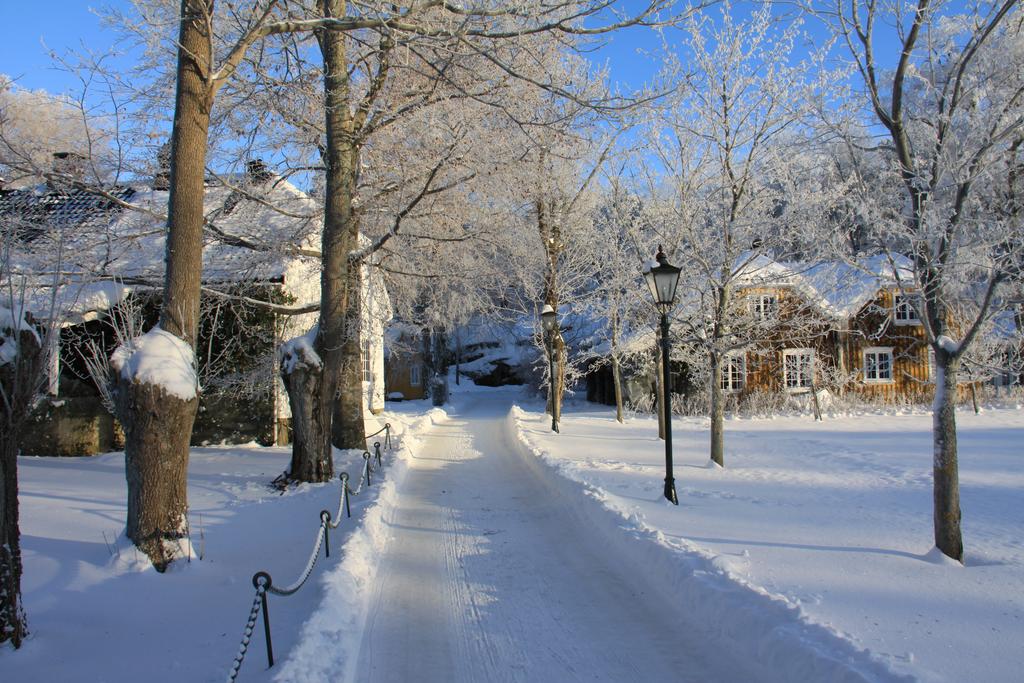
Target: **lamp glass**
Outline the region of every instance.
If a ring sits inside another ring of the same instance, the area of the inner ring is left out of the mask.
[[[557,324],[557,313],[549,306],[545,306],[543,311],[541,314],[542,326],[545,331],[550,332],[554,330]]]
[[[667,308],[673,304],[680,275],[681,269],[671,265],[662,257],[660,264],[645,271],[644,276],[656,304]]]

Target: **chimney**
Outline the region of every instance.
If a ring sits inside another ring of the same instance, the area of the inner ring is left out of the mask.
[[[273,175],[265,163],[260,159],[255,159],[247,162],[246,167],[248,179],[253,183],[257,185],[261,185],[267,182]]]
[[[52,172],[57,175],[69,177],[76,180],[81,180],[84,178],[86,169],[86,157],[80,154],[73,152],[57,152],[52,154]],[[59,179],[53,179],[48,184],[53,185],[55,181],[59,182]]]
[[[153,182],[153,189],[158,190],[168,190],[170,183],[171,146],[169,141],[162,144],[157,153],[157,169],[154,175]]]

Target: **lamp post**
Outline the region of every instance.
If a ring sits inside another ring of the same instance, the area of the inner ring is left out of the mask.
[[[673,460],[671,430],[671,403],[670,396],[671,386],[668,313],[673,305],[681,269],[669,264],[660,244],[656,257],[657,265],[649,263],[644,267],[643,273],[660,313],[661,337],[663,364],[663,410],[664,414],[666,471],[664,493],[665,498],[678,506],[673,471]]]
[[[555,362],[554,358],[555,350],[554,338],[558,328],[557,313],[551,306],[546,304],[543,308],[540,316],[544,333],[546,347],[548,352],[549,368],[549,392],[551,407],[552,422],[551,427],[552,431],[559,433],[557,416],[555,382]]]

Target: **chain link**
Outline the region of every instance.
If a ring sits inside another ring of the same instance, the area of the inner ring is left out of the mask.
[[[322,521],[319,530],[316,542],[301,578],[291,585],[285,588],[277,588],[272,585],[268,590],[272,594],[282,596],[288,596],[293,594],[299,590],[309,577],[318,559],[320,550],[324,539],[326,522]]]
[[[246,655],[261,607],[267,593],[282,596],[288,596],[297,592],[309,578],[316,564],[327,533],[328,528],[336,529],[340,524],[349,496],[358,495],[370,480],[370,474],[376,469],[372,466],[370,453],[366,450],[363,454],[364,463],[359,483],[355,491],[350,490],[348,473],[341,474],[342,488],[338,512],[333,522],[329,511],[321,512],[321,522],[314,547],[300,578],[290,586],[283,588],[275,588],[267,575],[260,573],[253,579],[256,586],[256,593],[239,648],[227,678],[227,683],[234,683]],[[382,430],[387,432],[385,439],[387,444],[390,440],[390,424],[386,424]],[[266,576],[267,583],[256,583],[259,576]],[[268,630],[267,635],[269,640],[269,624],[265,624]]]
[[[261,602],[266,589],[261,585],[256,589],[256,593],[247,623],[243,633],[238,653],[235,658],[227,678],[227,683],[233,683],[237,677],[246,654],[261,606]]]

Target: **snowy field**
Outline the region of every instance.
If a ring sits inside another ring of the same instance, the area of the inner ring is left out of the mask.
[[[686,648],[708,659],[735,657],[738,669],[759,672],[745,680],[825,680],[1018,681],[1024,660],[1024,410],[960,412],[961,483],[967,565],[946,562],[931,551],[930,416],[923,414],[727,421],[725,470],[708,466],[706,420],[673,420],[679,508],[662,501],[663,449],[654,419],[634,418],[619,426],[608,407],[569,405],[557,436],[538,403],[508,389],[458,393],[444,412],[419,402],[396,404],[385,416],[402,434],[400,449],[331,539],[332,554],[294,597],[270,599],[276,666],[268,671],[259,623],[239,681],[387,680],[373,675],[373,658],[388,652],[373,632],[402,626],[387,611],[386,584],[399,585],[401,567],[383,567],[409,536],[401,536],[434,497],[448,505],[438,517],[460,541],[438,543],[466,585],[449,592],[482,623],[509,613],[536,640],[556,643],[550,664],[536,652],[501,651],[490,665],[494,680],[575,680],[553,665],[573,648],[574,631],[544,626],[548,605],[586,601],[583,585],[604,579],[582,576],[578,589],[538,575],[554,562],[526,551],[513,528],[513,515],[491,499],[506,493],[548,513],[554,539],[561,521],[625,570],[635,589],[693,636]],[[320,509],[337,510],[338,482],[277,494],[265,487],[288,463],[287,448],[194,448],[190,469],[192,542],[202,556],[161,576],[139,562],[123,537],[125,488],[122,455],[112,454],[85,459],[20,458],[25,601],[31,634],[20,652],[0,647],[0,679],[4,681],[224,681],[253,599],[251,574],[266,569],[280,585],[300,575],[316,535]],[[607,652],[631,651],[631,625],[608,614],[596,627],[612,629]],[[429,633],[398,655],[423,673],[444,671],[441,662],[428,669]],[[322,675],[309,662],[339,660],[346,676]],[[472,449],[473,444],[502,451],[499,470]],[[359,472],[358,453],[339,453],[338,469]],[[433,457],[447,441],[463,444],[459,457]],[[563,592],[562,596],[523,593],[519,587],[534,584]],[[577,670],[593,679],[619,681],[606,670]],[[652,665],[645,680],[700,680],[659,674]],[[463,618],[460,627],[471,647],[473,619]],[[540,663],[550,677],[527,676]],[[497,642],[485,628],[479,640]],[[473,666],[457,668],[466,681]],[[504,633],[512,645],[524,636]]]
[[[0,682],[31,682],[224,681],[235,656],[254,596],[250,577],[258,570],[270,572],[276,586],[291,584],[303,571],[318,531],[320,510],[337,514],[341,484],[304,485],[281,495],[266,485],[289,465],[290,449],[251,447],[193,448],[189,468],[190,520],[195,557],[190,563],[173,565],[163,577],[140,560],[124,536],[126,489],[123,454],[115,453],[88,458],[19,458],[22,547],[24,558],[23,595],[31,632],[20,651],[0,646]],[[281,662],[294,647],[299,628],[322,597],[320,580],[325,568],[338,564],[339,551],[381,494],[381,482],[376,480],[352,501],[352,516],[330,535],[331,559],[321,557],[310,581],[292,597],[269,597],[275,659]],[[261,621],[238,680],[269,680]],[[363,461],[358,451],[335,452],[336,472],[348,471],[356,484]],[[397,431],[407,428],[404,415],[388,413]]]
[[[621,533],[639,538],[632,546],[679,588],[676,609],[699,613],[711,648],[726,638],[766,639],[794,626],[794,619],[838,635],[894,671],[925,681],[1021,681],[1024,668],[1024,410],[958,411],[961,487],[966,567],[947,560],[933,550],[931,511],[931,418],[929,414],[867,415],[827,418],[818,424],[807,416],[763,420],[727,420],[725,470],[709,464],[707,420],[675,418],[673,433],[678,509],[661,499],[664,471],[664,443],[656,439],[657,420],[637,417],[620,426],[606,407],[583,405],[567,409],[558,436],[550,432],[550,418],[537,411],[514,410],[512,419],[524,449],[579,486],[562,486],[568,493],[586,492],[595,521],[610,512]]]

